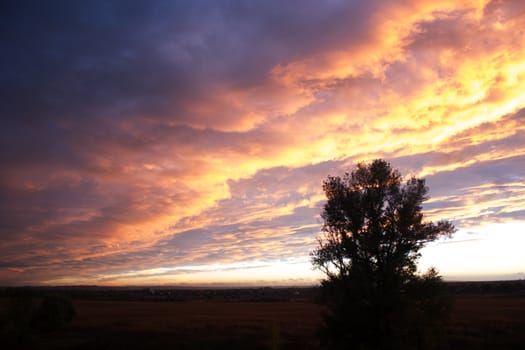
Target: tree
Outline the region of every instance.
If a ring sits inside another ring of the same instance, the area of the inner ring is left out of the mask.
[[[324,338],[327,344],[335,348],[378,349],[416,349],[427,348],[446,313],[446,300],[441,292],[441,280],[436,271],[432,269],[422,276],[417,274],[417,261],[420,255],[419,251],[426,243],[444,235],[450,235],[455,229],[449,221],[429,222],[423,220],[422,204],[428,197],[424,179],[410,178],[404,184],[401,174],[386,161],[379,159],[368,164],[360,162],[353,171],[341,177],[330,176],[324,181],[323,188],[327,199],[322,212],[323,224],[323,235],[316,250],[312,254],[312,263],[325,274],[326,278],[321,284],[322,300],[326,306]]]
[[[70,299],[62,295],[51,294],[44,297],[32,321],[34,328],[45,331],[54,331],[62,328],[73,320],[76,315],[76,311],[74,305]]]

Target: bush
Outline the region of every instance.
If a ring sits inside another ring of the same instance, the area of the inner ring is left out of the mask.
[[[73,320],[76,314],[76,311],[73,304],[69,298],[61,295],[49,295],[44,297],[34,316],[32,324],[35,329],[46,331],[54,331],[60,329]]]

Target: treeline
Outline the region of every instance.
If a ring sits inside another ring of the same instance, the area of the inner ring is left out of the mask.
[[[101,300],[156,301],[173,301],[177,302],[192,301],[210,301],[281,302],[296,301],[317,302],[319,291],[319,287],[295,287],[273,288],[268,287],[254,288],[223,288],[217,289],[189,288],[151,287],[116,287],[82,286],[61,286],[57,287],[0,287],[0,298],[24,297],[41,298],[51,293],[64,295],[72,299]],[[446,290],[452,295],[525,295],[525,280],[511,280],[513,281],[445,282]]]
[[[233,288],[229,289],[223,288],[219,289],[152,287],[108,287],[86,286],[61,286],[59,287],[8,287],[0,288],[0,297],[6,298],[19,297],[40,298],[51,293],[58,293],[72,299],[95,300],[150,301],[170,301],[174,302],[197,301],[254,302],[271,302],[316,301],[319,292],[318,287],[296,287],[274,288],[269,287],[253,288]]]
[[[525,295],[525,280],[512,280],[508,281],[480,281],[458,282],[446,282],[446,286],[449,292],[454,295],[462,295],[466,294],[477,295],[518,295],[522,296]]]

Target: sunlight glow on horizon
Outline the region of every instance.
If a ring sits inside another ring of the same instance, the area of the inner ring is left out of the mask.
[[[525,244],[525,223],[520,222],[501,224],[487,224],[474,229],[462,230],[455,233],[451,239],[442,239],[429,245],[423,249],[419,265],[422,272],[431,267],[436,267],[445,280],[487,280],[520,279],[525,278],[525,257],[522,253],[522,249]]]

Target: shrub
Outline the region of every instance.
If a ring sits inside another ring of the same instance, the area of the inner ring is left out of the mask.
[[[61,295],[49,295],[44,297],[34,316],[32,324],[34,328],[45,331],[54,331],[63,327],[74,319],[76,312],[73,304],[69,298]]]

